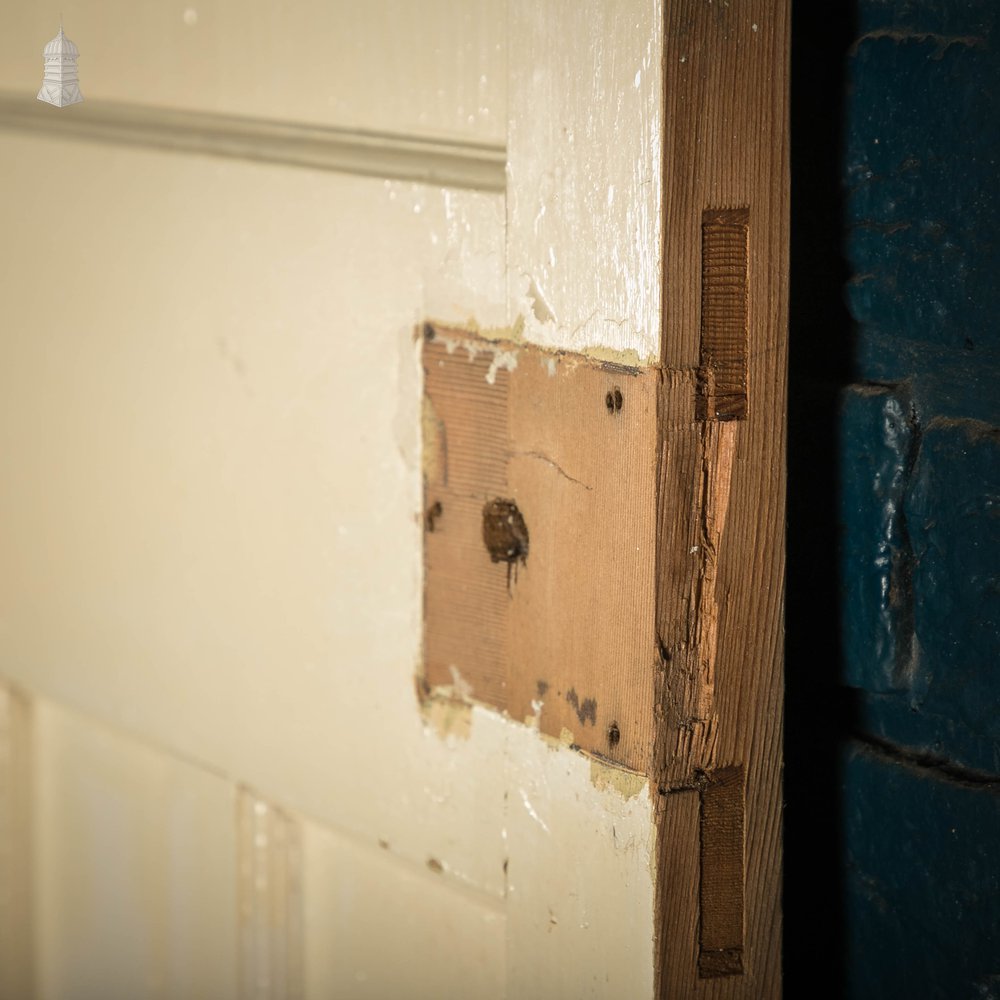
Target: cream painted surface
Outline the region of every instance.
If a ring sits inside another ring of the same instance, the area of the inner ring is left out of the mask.
[[[505,996],[505,911],[502,902],[453,888],[435,868],[411,866],[393,859],[388,849],[353,841],[309,822],[304,827],[305,864],[307,872],[305,922],[309,997],[349,997],[364,1000],[403,997],[413,1000],[468,997],[480,1000],[499,1000]]]
[[[499,830],[502,788],[479,784],[475,765],[423,731],[412,675],[419,657],[419,392],[413,331],[422,314],[425,283],[492,267],[495,301],[502,281],[502,199],[277,168],[67,144],[53,163],[51,142],[9,138],[5,189],[24,192],[7,210],[14,246],[60,231],[63,275],[55,286],[42,266],[45,239],[5,264],[0,297],[23,310],[0,367],[0,446],[3,455],[0,560],[11,569],[0,581],[0,657],[13,678],[220,769],[329,824],[405,844],[419,863],[451,842],[455,875],[498,895],[502,890]],[[76,196],[70,178],[88,177],[88,199]],[[48,161],[51,183],[39,185],[35,170]]]
[[[202,996],[223,999],[236,996],[236,864],[233,786],[219,777],[169,755],[157,753],[42,700],[35,704],[32,744],[35,774],[37,973],[39,996],[64,1000],[127,1000]]]
[[[625,353],[634,364],[659,361],[661,216],[662,50],[662,0],[608,3],[603,0],[510,0],[510,75],[508,149],[508,267],[512,313],[524,316],[527,339],[550,346],[581,351],[598,348]]]
[[[237,794],[236,830],[238,839],[239,997],[260,1000],[295,1000],[303,995],[303,898],[302,825],[298,817],[278,808],[247,788],[240,788]]]
[[[85,100],[98,98],[164,107],[230,113],[260,118],[503,143],[506,132],[506,12],[503,0],[382,0],[287,3],[263,0],[62,0],[56,5],[25,2],[5,3],[0,45],[0,88],[35,94],[42,80],[42,46],[58,32],[60,10],[67,35],[79,48],[80,87]]]
[[[512,733],[506,784],[509,798],[506,834],[512,849],[508,871],[508,997],[513,998],[653,997],[653,885],[651,862],[656,847],[648,781],[639,781],[629,795],[603,784],[591,771],[601,767],[570,751],[554,751],[540,740],[523,740],[522,730],[509,723]]]
[[[121,955],[121,991],[173,982],[173,925],[210,893],[209,911],[248,948],[295,948],[267,937],[249,947],[236,884],[246,885],[247,828],[236,813],[240,785],[288,818],[300,838],[304,996],[372,996],[409,962],[409,995],[567,997],[652,995],[653,823],[648,786],[629,796],[595,777],[587,760],[526,727],[478,707],[444,736],[419,711],[412,680],[420,658],[420,372],[414,330],[425,317],[492,328],[524,319],[524,335],[570,348],[593,346],[648,358],[658,350],[658,5],[631,3],[613,23],[570,15],[562,2],[511,4],[511,185],[507,197],[212,158],[0,134],[0,673],[40,698],[36,949],[41,998],[76,996],[69,986],[104,955]],[[297,78],[272,69],[272,93],[255,92],[246,113],[457,135],[458,80],[497,72],[469,23],[445,69],[406,50],[416,77],[336,87],[357,105],[326,118],[296,111]],[[194,884],[163,879],[164,850],[152,827],[176,829],[188,854],[215,858],[213,878]],[[226,59],[278,60],[288,43],[353,37],[330,29],[318,4],[315,32],[298,20]],[[101,95],[194,107],[194,93],[240,97],[241,87],[214,90],[167,77]],[[235,944],[217,995],[286,996],[270,981],[248,986],[246,968],[258,968]],[[169,8],[135,4],[156,60],[180,59],[186,42],[148,28]],[[372,29],[386,49],[420,40],[403,18]],[[60,886],[72,894],[90,949],[70,942]],[[106,915],[143,914],[112,950]],[[540,123],[576,122],[578,139],[562,148]],[[134,885],[109,868],[118,856],[135,859]],[[524,298],[528,272],[555,320]],[[66,30],[81,45],[81,86],[88,97],[85,34]],[[37,14],[18,13],[18,51]],[[227,4],[197,7],[196,29]],[[295,904],[283,889],[276,897],[294,923]]]

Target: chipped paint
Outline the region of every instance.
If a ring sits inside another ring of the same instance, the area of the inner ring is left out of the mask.
[[[523,725],[551,752],[571,751],[574,755],[586,759],[590,766],[590,783],[598,790],[615,792],[627,801],[638,795],[648,784],[648,777],[612,761],[593,756],[578,745],[574,733],[564,726],[557,738],[539,730],[539,720],[544,701],[537,699],[532,701],[532,713],[524,716]],[[513,723],[507,713],[498,713],[495,707],[476,702],[473,698],[456,693],[468,687],[455,670],[456,681],[454,685],[435,686],[421,698],[421,714],[425,726],[445,740],[453,736],[467,741],[471,734],[473,712],[486,712]],[[525,801],[526,809],[531,804]]]
[[[421,700],[420,704],[422,721],[425,727],[433,732],[444,741],[459,740],[468,741],[472,733],[472,704],[449,697],[440,692],[436,689],[434,694]]]
[[[433,403],[425,394],[422,398],[421,420],[422,450],[422,470],[425,477],[430,480],[435,480],[445,475],[446,451],[443,423],[436,414]]]
[[[611,763],[592,758],[590,758],[590,779],[595,788],[602,790],[613,790],[619,793],[626,801],[635,797],[648,788],[649,780],[645,775]]]
[[[484,380],[491,385],[495,384],[497,375],[501,370],[512,371],[518,366],[518,349],[511,341],[489,338],[484,340],[479,338],[459,335],[451,328],[443,329],[428,323],[425,327],[425,335],[444,345],[446,351],[450,355],[461,349],[467,353],[470,361],[475,360],[481,352],[493,355]]]
[[[498,371],[502,369],[512,371],[517,367],[517,351],[502,351],[498,350],[494,354],[491,364],[485,377],[486,382],[491,385],[495,383]]]
[[[523,312],[516,315],[513,322],[506,326],[484,324],[474,316],[470,316],[459,325],[454,322],[432,318],[428,319],[424,327],[425,335],[431,335],[445,343],[449,351],[460,345],[471,351],[470,357],[474,357],[477,351],[483,349],[482,340],[510,345],[530,345],[543,353],[542,362],[547,365],[550,375],[556,375],[556,365],[571,358],[592,359],[629,368],[640,369],[658,365],[660,360],[658,356],[641,354],[637,348],[613,348],[597,343],[585,343],[571,349],[566,348],[548,338],[535,335],[537,323]]]

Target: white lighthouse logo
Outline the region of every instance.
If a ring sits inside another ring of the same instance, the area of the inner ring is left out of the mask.
[[[58,35],[46,44],[43,51],[44,59],[44,80],[37,96],[38,100],[60,107],[78,103],[83,100],[79,87],[76,61],[79,53],[76,45],[66,37],[61,24]]]

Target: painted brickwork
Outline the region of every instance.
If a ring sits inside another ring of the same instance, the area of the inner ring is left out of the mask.
[[[860,0],[855,42],[849,52],[845,142],[842,164],[847,219],[848,301],[856,325],[854,384],[843,393],[840,414],[842,646],[845,684],[856,691],[855,720],[858,737],[844,748],[842,816],[847,863],[848,993],[851,998],[1000,998],[1000,367],[1000,6],[993,0]]]

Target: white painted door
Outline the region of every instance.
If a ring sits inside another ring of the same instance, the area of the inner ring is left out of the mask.
[[[30,3],[7,11],[0,41],[0,817],[0,996],[12,998],[647,997],[653,994],[654,831],[648,783],[616,780],[586,759],[487,709],[425,718],[415,695],[421,628],[420,370],[414,332],[426,318],[483,330],[515,330],[527,340],[647,364],[660,354],[661,4],[514,0],[336,3],[62,0],[64,31],[78,45],[82,104],[60,109],[36,101],[44,43],[58,31],[58,11]]]

